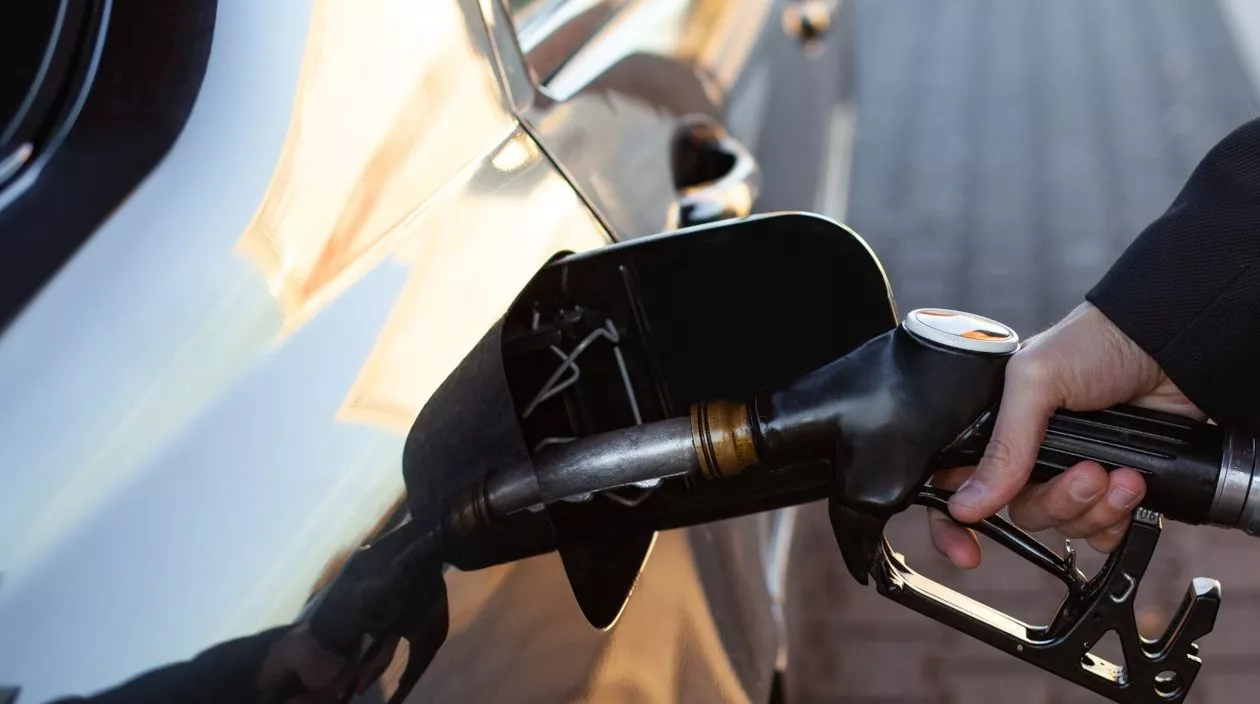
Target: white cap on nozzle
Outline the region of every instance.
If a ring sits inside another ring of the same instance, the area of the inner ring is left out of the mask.
[[[922,339],[943,346],[960,350],[985,354],[1008,354],[1018,350],[1019,337],[1012,329],[996,321],[978,315],[946,309],[916,309],[907,314],[903,322],[906,331]]]

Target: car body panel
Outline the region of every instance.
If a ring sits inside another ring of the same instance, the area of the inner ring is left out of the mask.
[[[755,155],[763,175],[761,195],[753,210],[813,210],[819,207],[832,111],[848,91],[843,30],[816,46],[804,47],[781,24],[799,0],[572,0],[556,2],[536,1],[560,18],[550,22],[541,10],[528,16],[523,47],[529,64],[543,70],[540,96],[525,113],[525,121],[619,240],[648,235],[676,225],[667,216],[677,196],[670,167],[670,141],[681,118],[690,114],[711,116]],[[833,0],[825,3],[838,22],[845,6]],[[625,137],[608,139],[610,131]],[[844,213],[824,212],[832,218]]]
[[[541,88],[548,100],[535,102],[525,120],[621,240],[649,235],[674,226],[667,214],[678,196],[670,163],[670,144],[683,117],[702,114],[721,121],[728,113],[741,118],[736,138],[750,137],[766,108],[764,95],[751,90],[737,94],[744,101],[731,104],[732,90],[746,71],[772,3],[767,0],[716,1],[710,0],[640,0],[619,5]],[[610,132],[625,136],[611,141],[603,136]]]
[[[223,3],[205,86],[186,129],[161,165],[3,335],[0,358],[6,401],[0,416],[6,466],[25,469],[4,474],[4,588],[0,592],[0,679],[23,683],[31,697],[96,689],[232,637],[292,619],[336,556],[355,546],[399,501],[403,485],[398,465],[404,434],[421,403],[555,252],[599,246],[608,238],[569,187],[516,124],[491,65],[476,6],[449,2],[418,11],[396,2],[366,8],[326,2],[297,14],[248,3]],[[285,24],[304,29],[292,44],[252,35]],[[347,94],[376,122],[328,106]],[[411,49],[417,30],[444,38],[421,54]],[[273,136],[270,142],[223,144],[221,134]],[[339,40],[361,46],[366,33],[377,51],[329,51]],[[424,106],[407,105],[406,88],[425,85]],[[392,78],[372,87],[354,77],[387,71]],[[463,144],[448,137],[462,124],[477,127]],[[244,46],[266,47],[262,57],[240,51]],[[273,75],[260,75],[252,64],[272,66]],[[357,126],[359,142],[342,139]]]
[[[451,571],[447,577],[452,607],[450,636],[416,689],[415,701],[628,701],[662,704],[673,702],[759,702],[769,695],[769,681],[763,673],[773,664],[774,644],[726,639],[720,626],[735,603],[713,600],[740,584],[756,587],[762,580],[748,578],[757,566],[744,563],[738,557],[760,549],[756,535],[723,523],[660,534],[635,592],[616,626],[608,631],[593,630],[585,622],[569,590],[561,564],[554,554],[470,573]],[[764,632],[774,634],[768,623]]]
[[[503,9],[493,0],[273,3],[221,0],[204,84],[185,128],[165,158],[0,336],[0,439],[0,684],[20,684],[23,703],[98,690],[225,640],[291,621],[346,556],[399,510],[403,489],[399,461],[406,430],[428,397],[512,302],[520,288],[554,255],[662,230],[672,193],[666,150],[639,161],[624,158],[666,139],[676,118],[698,107],[715,115],[752,114],[741,130],[757,132],[769,68],[749,82],[758,37],[778,31],[768,2],[723,3],[650,0],[632,3],[563,69],[593,71],[590,82],[563,72],[542,90],[531,82]],[[589,628],[573,601],[558,557],[550,555],[475,572],[448,571],[452,636],[417,689],[416,700],[762,701],[768,696],[777,642],[764,574],[770,519],[757,516],[663,534],[620,624],[607,632]],[[598,83],[614,69],[644,59],[706,89],[653,95]],[[736,8],[761,7],[756,17],[732,15]]]

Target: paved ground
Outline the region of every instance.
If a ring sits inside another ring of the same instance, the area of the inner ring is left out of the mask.
[[[1204,0],[853,0],[857,58],[855,68],[856,135],[847,218],[884,260],[902,311],[925,305],[958,307],[997,317],[1028,335],[1070,310],[1131,239],[1167,205],[1202,154],[1228,131],[1257,112],[1257,102],[1218,7]],[[1036,704],[1103,701],[862,590],[845,573],[821,507],[813,506],[802,523],[796,558],[815,567],[796,573],[789,602],[810,611],[807,631],[794,634],[792,655],[803,669],[790,698],[810,702],[1026,702]],[[1224,584],[1225,605],[1215,634],[1201,642],[1206,667],[1190,701],[1205,704],[1255,701],[1260,677],[1260,545],[1243,535],[1169,525],[1139,601],[1147,626],[1162,625],[1194,575],[1217,576]],[[988,563],[974,574],[954,575],[928,548],[921,514],[903,517],[890,530],[895,543],[930,574],[1030,619],[1049,614],[1058,596],[1033,568],[1014,564],[990,544]]]

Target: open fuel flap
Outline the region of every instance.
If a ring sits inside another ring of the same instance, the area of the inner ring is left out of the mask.
[[[894,306],[884,272],[875,256],[855,233],[834,221],[805,213],[784,213],[724,221],[624,243],[556,260],[538,273],[505,316],[499,336],[506,384],[525,453],[532,453],[585,436],[687,414],[691,404],[711,399],[750,397],[760,389],[782,384],[842,355],[896,325]],[[659,525],[686,525],[731,515],[741,505],[730,498],[744,491],[750,501],[775,501],[763,487],[741,486],[738,477],[717,485],[693,478],[660,479],[542,506],[576,598],[590,624],[601,629],[613,624],[627,601],[653,544],[655,529],[634,525],[650,512]],[[817,491],[827,482],[826,473],[816,473],[816,487],[785,481],[784,492]]]

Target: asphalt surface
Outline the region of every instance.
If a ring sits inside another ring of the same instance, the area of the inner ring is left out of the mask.
[[[865,237],[884,263],[902,312],[921,306],[955,307],[989,315],[1032,335],[1069,311],[1132,239],[1167,206],[1202,155],[1226,133],[1257,113],[1257,102],[1220,9],[1207,0],[851,0],[852,98],[857,119],[846,221]],[[854,583],[844,570],[821,506],[810,506],[800,526],[788,603],[805,626],[792,633],[789,699],[804,702],[1023,702],[1039,704],[1106,701],[889,602]],[[1201,641],[1204,669],[1188,701],[1204,704],[1256,701],[1260,685],[1260,543],[1241,534],[1169,524],[1138,596],[1140,620],[1146,630],[1162,628],[1194,575],[1217,577],[1224,585],[1224,603],[1215,633]],[[1048,578],[987,543],[986,564],[976,572],[959,575],[929,548],[922,516],[916,511],[895,521],[889,537],[924,572],[1029,620],[1045,620],[1061,595]],[[1102,559],[1081,545],[1086,564],[1097,566]]]

